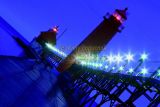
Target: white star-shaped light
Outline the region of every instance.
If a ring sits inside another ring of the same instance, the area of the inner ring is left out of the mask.
[[[129,62],[134,60],[133,56],[134,58],[134,55],[129,52],[130,53],[126,54],[125,59]]]
[[[114,61],[114,57],[111,53],[107,58],[107,59],[109,63],[113,63]]]
[[[146,61],[144,60],[148,59],[148,53],[147,55],[144,51],[143,55],[142,53],[140,58],[142,61]]]
[[[148,73],[148,69],[145,67],[142,68],[140,73],[144,75]]]
[[[124,69],[123,65],[122,67],[121,65],[119,68],[119,71],[123,71]]]
[[[118,65],[120,63],[124,60],[121,58],[123,58],[119,53],[116,57],[115,55],[115,59]]]
[[[108,69],[110,67],[107,65],[106,64],[105,69]]]
[[[128,72],[131,73],[135,72],[134,71],[134,69],[133,68],[129,68]]]

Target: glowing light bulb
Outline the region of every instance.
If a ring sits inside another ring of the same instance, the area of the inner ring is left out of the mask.
[[[84,65],[88,64],[84,61],[81,61],[82,66],[83,65]]]
[[[124,69],[123,65],[122,67],[121,65],[119,68],[119,71],[123,71]]]
[[[144,75],[148,73],[148,69],[144,67],[142,68],[140,73]]]
[[[133,68],[129,68],[128,72],[131,73],[135,72],[134,71],[134,69]]]
[[[113,15],[116,19],[117,20],[121,22],[122,24],[123,20],[122,22],[122,18],[118,13],[114,13]]]
[[[134,60],[133,57],[134,57],[133,54],[129,53],[125,56],[127,61],[129,62]]]
[[[110,54],[107,58],[109,62],[109,63],[113,63],[114,62],[114,58],[112,54]]]
[[[123,58],[119,53],[116,57],[115,55],[115,59],[118,65],[120,63],[124,60],[121,59]]]
[[[145,53],[141,54],[140,60],[141,59],[142,61],[146,61],[144,60],[148,59],[148,54]]]
[[[54,30],[52,31],[57,32],[57,29],[55,28],[52,29]]]
[[[105,69],[108,69],[109,68],[107,64],[105,67]]]
[[[158,77],[160,77],[160,69],[158,69],[157,74]]]
[[[112,67],[112,70],[115,70],[115,67]]]
[[[52,28],[53,32],[56,32],[57,34],[58,30],[58,26],[56,26]]]

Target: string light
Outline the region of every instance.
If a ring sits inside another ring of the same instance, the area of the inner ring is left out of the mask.
[[[80,61],[80,64],[84,66],[88,66],[89,68],[93,68],[91,67],[95,68],[99,68],[103,66],[101,63],[96,63],[83,61]]]
[[[99,58],[99,56],[94,55],[90,55],[86,57],[88,58],[83,57],[86,55],[78,56],[76,57],[76,61],[80,63],[76,63],[78,64],[82,64],[80,65],[85,66],[91,68],[107,70],[107,69],[111,67],[109,66],[110,65],[106,65],[105,61],[107,58],[107,60],[110,64],[114,62],[117,62],[115,63],[119,64],[124,61],[122,60],[124,59],[128,61],[126,62],[130,62],[134,60],[134,55],[129,52],[129,53],[123,56],[119,54],[115,56],[112,55],[114,54],[110,54],[110,55],[105,57]],[[47,47],[48,48],[58,54],[64,57],[68,56],[66,54],[55,47],[48,43],[45,44]],[[143,67],[139,73],[136,75],[142,74],[140,75],[144,75],[148,74],[148,69],[145,67]],[[148,54],[146,54],[145,52],[141,54],[140,58],[143,62],[144,61],[148,59]],[[134,69],[133,68],[129,68],[127,72],[128,73],[130,74],[134,72]],[[120,71],[124,71],[124,66],[121,66],[117,69]],[[160,69],[158,69],[156,76],[159,77],[160,77]],[[116,69],[116,66],[118,65],[116,65],[112,66],[111,69],[111,71]],[[103,66],[104,65],[106,66]]]
[[[48,48],[60,55],[64,57],[68,56],[63,52],[56,48],[50,44],[49,43],[45,43]]]

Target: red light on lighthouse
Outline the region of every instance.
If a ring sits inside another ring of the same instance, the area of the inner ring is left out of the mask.
[[[116,9],[115,13],[113,15],[117,21],[121,22],[121,23],[125,22],[123,21],[127,19],[126,14],[126,10],[127,12],[128,8],[126,8],[123,10]]]
[[[122,23],[123,22],[123,18],[121,17],[122,16],[117,13],[114,13],[113,15],[116,19],[117,20],[121,22]]]
[[[56,26],[48,30],[49,32],[53,32],[57,34],[58,32],[58,26]]]
[[[52,30],[57,33],[58,32],[58,28],[56,27],[55,26]]]

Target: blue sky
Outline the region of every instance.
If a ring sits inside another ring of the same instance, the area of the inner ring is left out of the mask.
[[[144,0],[139,1],[131,0],[124,0],[126,1],[118,0],[76,0],[78,1],[70,0],[69,1],[63,0],[31,0],[27,1],[17,0],[0,0],[0,8],[1,6],[0,12],[1,16],[7,20],[14,27],[22,34],[23,34],[26,39],[30,41],[42,31],[44,31],[51,27],[55,25],[60,25],[60,30],[59,34],[63,33],[63,30],[67,28],[67,32],[58,40],[57,44],[58,46],[62,45],[67,46],[76,46],[103,20],[102,16],[103,16],[108,12],[112,13],[116,9],[122,9],[126,7],[129,7],[128,14],[128,20],[124,24],[125,28],[122,32],[117,34],[107,46],[108,51],[118,52],[119,51],[125,52],[129,50],[136,52],[140,52],[145,51],[149,52],[151,55],[160,54],[160,52],[157,48],[159,40],[159,30],[160,20],[159,22],[160,16],[159,12],[160,6],[160,2],[157,0],[148,1]],[[160,56],[155,56],[158,57]]]
[[[160,31],[159,27],[160,23],[160,0],[25,0],[27,1],[21,0],[0,0],[0,15],[7,21],[29,41],[30,41],[42,31],[45,31],[52,27],[56,25],[60,26],[59,36],[66,28],[67,30],[61,38],[57,42],[57,46],[67,46],[74,47],[80,43],[103,19],[103,16],[108,12],[113,13],[115,9],[122,9],[128,6],[128,20],[124,24],[125,29],[121,33],[117,33],[110,43],[107,45],[106,50],[102,53],[107,53],[111,52],[116,53],[120,52],[122,53],[130,51],[136,54],[141,53],[145,51],[149,53],[151,61],[155,61],[160,60],[160,51],[158,47],[160,38]],[[71,50],[66,52],[69,53]]]
[[[61,38],[57,42],[57,46],[64,46],[75,47],[103,20],[103,16],[108,12],[113,13],[115,9],[122,9],[126,7],[129,7],[128,14],[128,20],[124,24],[125,29],[121,33],[117,33],[110,43],[107,45],[106,49],[103,53],[107,53],[111,52],[116,54],[117,52],[124,53],[130,51],[136,54],[137,56],[144,51],[148,52],[150,56],[150,61],[160,61],[160,50],[158,49],[160,37],[159,38],[160,33],[159,30],[160,20],[159,22],[160,16],[159,12],[160,6],[160,2],[157,0],[148,1],[144,0],[124,0],[126,1],[118,0],[67,0],[69,1],[63,0],[30,0],[26,1],[18,0],[0,0],[0,15],[5,19],[25,37],[29,42],[42,31],[45,31],[52,27],[56,25],[60,26],[59,36],[66,28],[67,30]],[[69,49],[66,53],[72,52]]]

